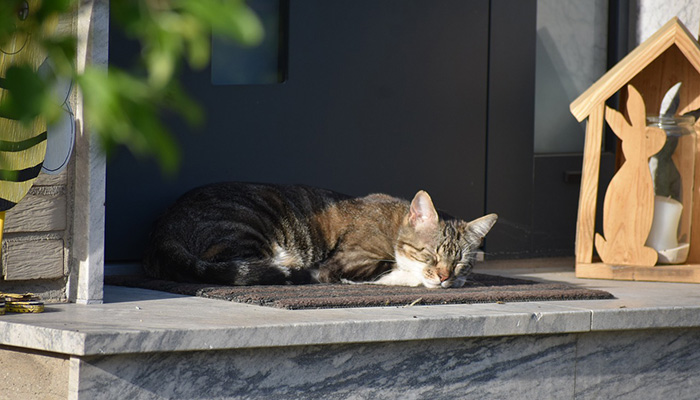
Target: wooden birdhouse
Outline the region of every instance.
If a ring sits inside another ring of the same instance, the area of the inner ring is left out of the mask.
[[[582,278],[684,282],[700,282],[700,153],[694,133],[700,125],[692,117],[678,118],[700,108],[700,46],[697,40],[677,18],[673,18],[605,74],[570,105],[571,113],[580,121],[587,120],[576,238],[576,276]],[[606,123],[621,141],[618,150],[618,169],[607,188],[598,187],[602,139]],[[648,116],[658,115],[664,95],[680,81],[680,87],[674,125],[689,124],[684,129],[690,132],[686,140],[669,134],[656,120],[650,125]],[[667,161],[676,177],[674,195],[660,194],[657,187],[662,186],[654,168],[663,160]],[[662,250],[652,242],[658,241],[664,224],[673,244]],[[603,226],[595,227],[597,197],[605,195],[603,207]],[[606,101],[617,93],[621,94],[619,111],[606,106]],[[676,150],[685,152],[682,161]]]

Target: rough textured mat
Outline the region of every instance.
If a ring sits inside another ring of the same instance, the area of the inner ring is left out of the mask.
[[[614,298],[609,292],[587,289],[560,283],[541,283],[528,280],[516,279],[484,274],[472,274],[471,279],[464,288],[435,289],[372,285],[324,284],[282,286],[219,286],[207,284],[193,284],[151,279],[140,275],[118,275],[105,277],[105,284],[149,289],[179,294],[226,300],[249,304],[289,309],[301,309],[355,307],[451,304],[561,300],[575,300],[608,299]]]

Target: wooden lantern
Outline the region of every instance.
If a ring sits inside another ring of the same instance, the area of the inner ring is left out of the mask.
[[[700,46],[695,38],[677,18],[673,18],[652,36],[630,53],[569,105],[571,112],[580,121],[588,119],[587,123],[576,237],[576,276],[582,278],[682,282],[700,282],[700,151],[696,148],[689,254],[686,263],[681,265],[654,265],[657,255],[643,244],[649,233],[653,211],[653,188],[649,186],[648,158],[663,145],[652,138],[659,133],[647,128],[644,119],[645,109],[654,114],[660,109],[664,94],[677,83],[681,82],[678,116],[700,108]],[[595,234],[596,206],[599,189],[599,175],[602,137],[606,119],[616,135],[623,139],[624,164],[619,168],[607,190],[603,213],[605,230],[610,232]],[[606,106],[605,101],[620,91],[620,113]],[[624,197],[631,204],[615,205],[616,193],[634,193],[639,195]],[[644,140],[631,140],[625,145],[624,137],[644,136]],[[603,261],[594,263],[594,247]],[[696,131],[700,132],[700,122],[695,122]],[[633,162],[639,166],[634,173]]]

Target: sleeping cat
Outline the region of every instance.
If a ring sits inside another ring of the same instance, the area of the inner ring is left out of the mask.
[[[410,203],[384,194],[372,194],[364,197],[354,198],[331,191],[305,186],[239,183],[220,183],[193,189],[174,203],[156,223],[144,259],[145,272],[151,277],[186,282],[201,282],[231,285],[326,283],[331,282],[366,282],[375,284],[450,288],[463,286],[473,266],[476,250],[497,219],[493,213],[468,223],[437,212],[429,195],[424,191],[419,191]]]

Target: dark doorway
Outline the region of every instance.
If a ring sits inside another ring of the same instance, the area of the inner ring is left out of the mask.
[[[107,166],[106,260],[138,260],[152,221],[164,207],[189,188],[211,182],[236,180],[310,184],[356,195],[381,192],[408,198],[421,188],[430,192],[437,206],[467,220],[489,212],[499,212],[504,227],[493,230],[494,239],[486,245],[507,252],[511,242],[509,227],[531,217],[532,169],[532,102],[533,94],[535,1],[501,0],[361,0],[342,2],[322,0],[288,1],[286,80],[282,83],[258,85],[211,85],[210,71],[184,71],[182,78],[187,89],[208,113],[206,125],[194,131],[174,120],[171,126],[185,151],[180,173],[173,179],[163,178],[153,162],[136,160],[126,152],[117,154]],[[135,48],[116,31],[110,32],[110,62],[122,66],[134,57]],[[518,191],[523,176],[531,178],[526,188]],[[519,167],[509,170],[505,163]]]

